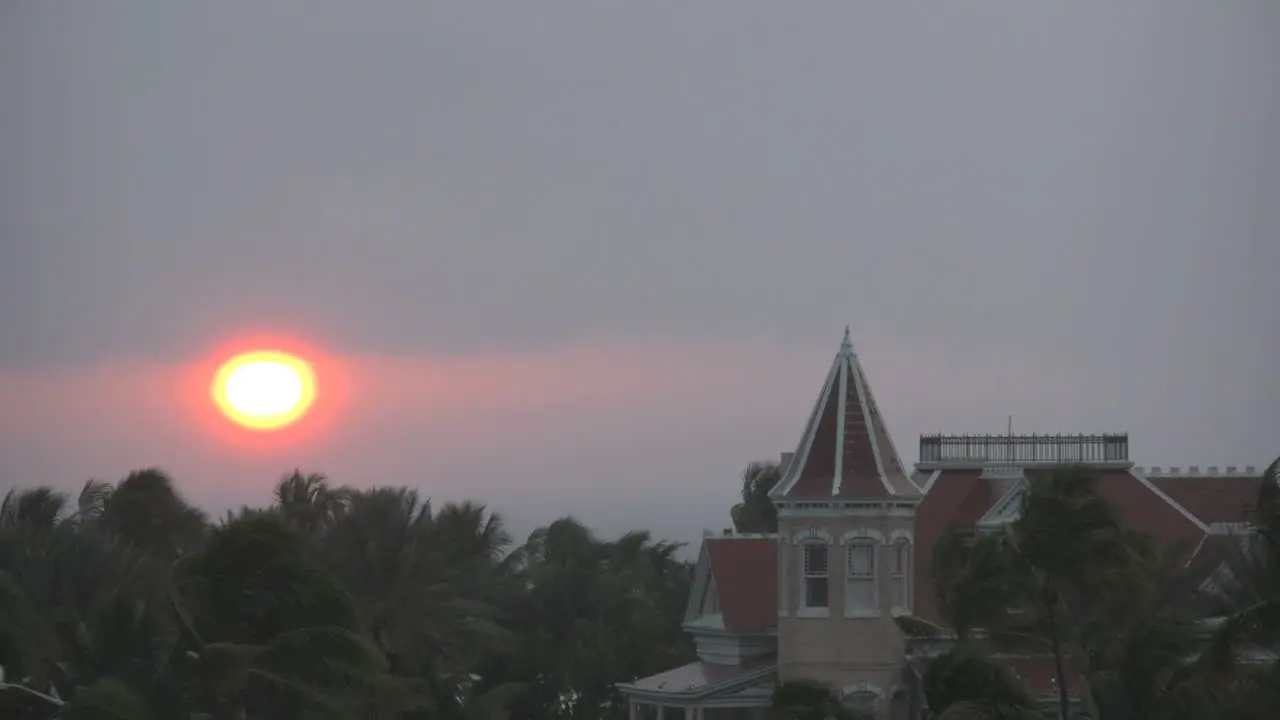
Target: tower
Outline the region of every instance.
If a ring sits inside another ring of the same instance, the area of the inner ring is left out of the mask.
[[[922,492],[907,476],[847,330],[827,374],[796,449],[771,496],[779,511],[778,624],[780,679],[807,678],[836,686],[849,704],[887,708],[900,674],[905,643],[893,617],[912,612],[913,527],[915,510]]]

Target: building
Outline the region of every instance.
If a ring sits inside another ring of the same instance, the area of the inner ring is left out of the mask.
[[[619,686],[630,701],[632,720],[755,720],[764,716],[777,682],[802,678],[820,681],[838,689],[847,704],[874,708],[882,717],[909,718],[918,715],[909,686],[918,680],[918,665],[893,617],[906,614],[937,620],[929,558],[935,544],[951,528],[991,529],[1014,520],[1030,479],[1064,463],[1085,464],[1099,479],[1099,492],[1112,503],[1128,526],[1186,550],[1187,562],[1205,565],[1206,573],[1220,564],[1213,551],[1243,520],[1262,480],[1257,468],[1142,468],[1130,462],[1127,434],[1048,436],[924,436],[919,439],[919,461],[909,470],[902,462],[847,332],[794,452],[782,454],[783,476],[771,496],[779,512],[778,534],[705,537],[698,559],[684,626],[696,641],[697,662]],[[1052,703],[1057,694],[1050,659],[1022,657],[1004,660],[1035,694]]]

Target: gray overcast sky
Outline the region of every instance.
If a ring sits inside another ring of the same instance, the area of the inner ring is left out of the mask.
[[[1280,452],[1280,326],[1275,275],[1280,259],[1280,3],[1171,1],[1054,3],[646,2],[55,2],[7,0],[0,14],[0,483],[69,486],[143,465],[162,464],[206,507],[262,501],[274,476],[297,463],[355,484],[410,484],[437,498],[475,497],[504,512],[518,532],[570,511],[607,533],[638,525],[685,540],[725,523],[741,465],[793,445],[847,322],[906,459],[920,431],[1002,431],[1008,412],[1023,431],[1130,431],[1139,464],[1262,465]],[[242,333],[266,328],[304,339],[335,359],[350,392],[326,436],[282,449],[235,449],[184,421],[175,380]]]

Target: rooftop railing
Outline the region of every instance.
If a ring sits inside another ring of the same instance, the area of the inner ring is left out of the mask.
[[[1037,464],[1054,463],[1120,463],[1129,461],[1128,433],[1092,435],[921,435],[919,443],[919,462],[924,463],[966,463]]]

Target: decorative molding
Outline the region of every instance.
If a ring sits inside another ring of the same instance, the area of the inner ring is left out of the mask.
[[[1250,522],[1240,521],[1238,522],[1216,522],[1210,523],[1208,535],[1237,535],[1251,533],[1255,531],[1256,526]]]
[[[909,543],[914,544],[913,530],[901,528],[893,531],[890,535],[888,544],[892,545],[896,543],[897,540],[905,538]]]
[[[810,526],[794,533],[792,537],[792,545],[798,545],[809,542],[820,540],[829,545],[834,543],[832,536],[824,529],[814,526]]]
[[[851,540],[866,539],[873,540],[882,545],[887,543],[883,534],[877,530],[869,528],[858,528],[844,533],[839,540],[839,545],[847,545]]]
[[[978,528],[1002,525],[1014,521],[1020,513],[1021,508],[1020,503],[1024,494],[1029,490],[1030,486],[1024,475],[1007,490],[975,524]]]
[[[874,695],[878,700],[882,700],[886,698],[886,694],[882,688],[866,681],[860,681],[853,684],[844,686],[841,691],[842,699],[847,699],[856,694],[867,694]]]
[[[811,517],[833,517],[870,516],[875,517],[893,516],[910,517],[921,500],[922,496],[908,498],[900,497],[889,500],[870,501],[866,500],[814,500],[810,499],[782,501],[774,501],[780,518]]]

